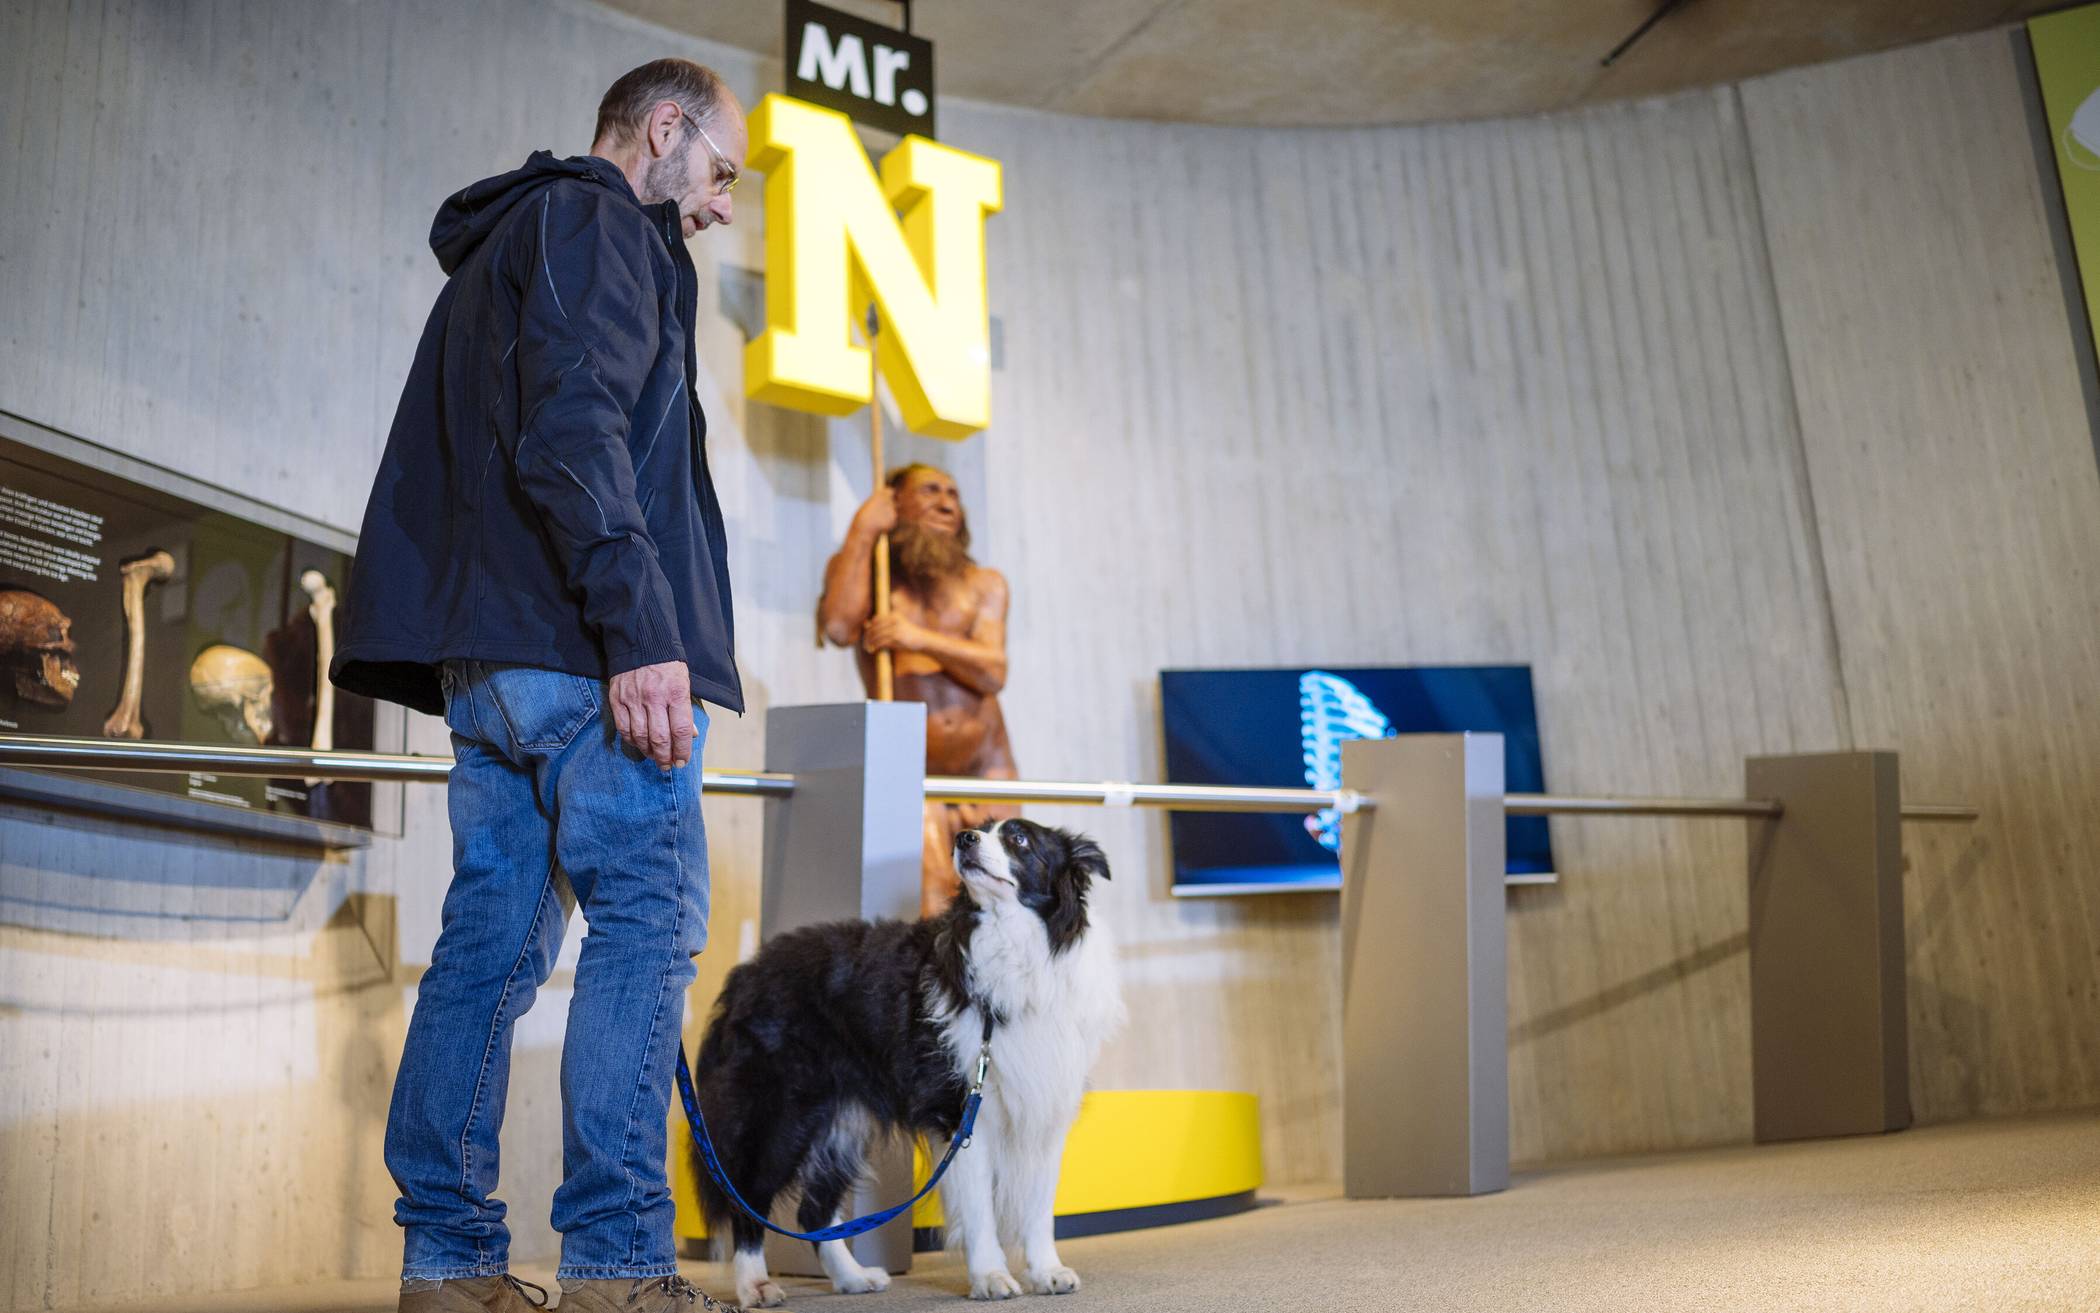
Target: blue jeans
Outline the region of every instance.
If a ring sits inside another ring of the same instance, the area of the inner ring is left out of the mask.
[[[404,1279],[445,1279],[507,1272],[509,1235],[495,1189],[513,1029],[555,967],[572,894],[587,919],[561,1060],[564,1179],[553,1198],[551,1223],[562,1236],[560,1279],[658,1276],[675,1272],[672,1200],[666,1177],[666,1116],[686,991],[706,937],[709,889],[700,794],[700,757],[708,720],[697,704],[691,764],[667,770],[619,742],[599,681],[530,667],[450,660],[441,669],[455,761],[447,787],[455,870],[443,904],[442,927],[410,1020],[384,1142],[385,1161],[400,1191],[395,1218],[405,1231]]]

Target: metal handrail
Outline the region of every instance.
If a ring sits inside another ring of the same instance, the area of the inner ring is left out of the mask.
[[[453,759],[428,755],[35,736],[0,733],[0,766],[163,772],[375,781],[435,782],[447,778]],[[1186,811],[1302,813],[1370,809],[1375,801],[1357,791],[1151,783],[1001,780],[953,776],[927,776],[923,794],[928,801],[1143,806]],[[1783,813],[1778,801],[1762,799],[1680,798],[1507,794],[1504,807],[1510,815],[1587,815],[1776,818]],[[703,792],[783,798],[795,790],[792,774],[728,769],[703,769]],[[1903,804],[1901,818],[1911,821],[1975,821],[1981,812],[1968,804]]]
[[[1544,794],[1505,794],[1507,814],[1530,816],[1567,815],[1676,816],[1743,817],[1753,819],[1774,819],[1783,813],[1782,803],[1768,799],[1678,798],[1642,797],[1580,796]]]
[[[164,742],[127,741],[0,734],[0,766],[209,774],[381,782],[439,782],[447,778],[454,759],[429,755]],[[782,798],[793,793],[794,777],[789,774],[736,770],[702,769],[702,792]]]
[[[1629,797],[1601,797],[1534,794],[1511,794],[1504,797],[1508,815],[1708,816],[1777,819],[1785,808],[1777,800]],[[1964,804],[1902,804],[1900,818],[1910,821],[1974,821],[1980,817],[1980,808]]]
[[[1981,808],[1967,804],[1901,804],[1900,809],[1901,818],[1908,821],[1945,822],[1972,822],[1981,818]]]
[[[1031,802],[1117,806],[1145,806],[1187,811],[1304,813],[1332,809],[1347,811],[1372,809],[1376,801],[1355,791],[1113,782],[1017,781],[930,775],[925,782],[925,798],[939,802]],[[1783,805],[1771,799],[1671,798],[1628,796],[1584,796],[1516,793],[1504,795],[1506,814],[1532,816],[1552,815],[1779,818]],[[1976,807],[1957,804],[1905,804],[1901,810],[1903,820],[1972,821],[1981,815]]]
[[[1371,800],[1353,790],[1325,790],[1279,787],[1246,787],[1151,783],[1002,780],[955,776],[927,776],[924,795],[929,802],[1035,802],[1114,806],[1145,806],[1191,811],[1307,813],[1332,809],[1351,811],[1372,806]]]

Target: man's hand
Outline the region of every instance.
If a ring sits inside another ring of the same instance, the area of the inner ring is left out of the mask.
[[[695,735],[689,672],[685,662],[673,661],[641,667],[614,675],[610,681],[610,700],[620,740],[665,768],[688,765]]]
[[[852,530],[870,536],[888,532],[894,529],[898,521],[898,514],[894,492],[888,486],[880,486],[855,513]]]
[[[871,618],[864,627],[862,637],[862,648],[871,653],[887,650],[922,652],[927,635],[925,631],[896,612]]]

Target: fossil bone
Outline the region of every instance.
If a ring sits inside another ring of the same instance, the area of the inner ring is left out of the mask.
[[[53,602],[36,593],[19,589],[0,589],[0,663],[11,677],[14,693],[24,701],[61,710],[69,705],[81,678],[74,659],[75,643],[70,634],[71,621]]]
[[[194,659],[189,676],[192,692],[201,706],[219,716],[231,735],[261,744],[267,741],[274,727],[271,708],[274,681],[267,663],[256,654],[235,646],[220,644],[207,647]]]
[[[317,644],[317,693],[315,718],[311,746],[318,750],[332,750],[333,687],[327,676],[333,655],[332,613],[336,602],[335,593],[319,570],[307,570],[301,575],[300,586],[311,598],[308,613],[315,625]]]
[[[334,648],[332,616],[336,601],[334,590],[320,571],[309,568],[300,577],[300,586],[310,597],[308,613],[316,628],[316,702],[311,747],[319,751],[331,751],[334,708],[333,686],[328,675]],[[310,788],[323,782],[317,778],[309,778],[305,781]]]
[[[157,550],[126,561],[122,566],[122,604],[128,639],[125,673],[117,707],[106,720],[103,730],[106,737],[140,739],[143,735],[140,705],[143,681],[145,630],[144,621],[144,595],[150,584],[170,578],[175,568],[174,556],[163,550]]]

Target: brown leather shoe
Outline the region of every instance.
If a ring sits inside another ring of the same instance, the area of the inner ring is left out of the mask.
[[[738,1306],[719,1303],[678,1275],[640,1279],[627,1278],[592,1280],[565,1286],[559,1308],[561,1313],[744,1313]]]
[[[549,1295],[544,1288],[505,1274],[497,1276],[446,1279],[433,1286],[401,1292],[397,1313],[535,1313],[548,1307]],[[525,1293],[528,1288],[537,1294],[536,1300]]]

